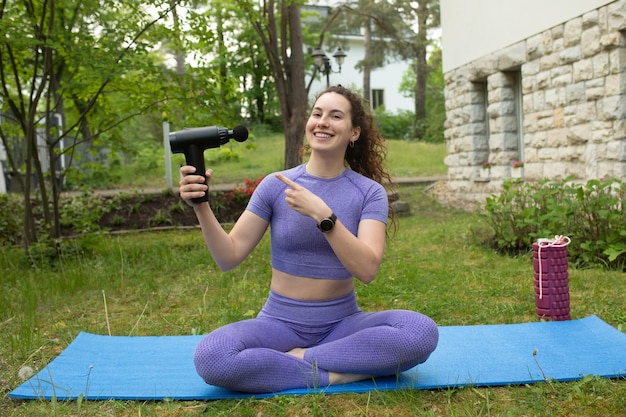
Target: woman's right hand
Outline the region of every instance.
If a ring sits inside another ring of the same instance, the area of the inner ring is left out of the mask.
[[[204,196],[205,192],[208,193],[208,185],[212,176],[212,170],[208,169],[205,174],[206,176],[206,185],[205,182],[205,178],[200,175],[196,174],[196,168],[192,166],[187,165],[180,168],[180,172],[182,177],[179,183],[179,190],[180,196],[188,205],[193,206],[198,204],[192,201],[193,198],[199,198]]]

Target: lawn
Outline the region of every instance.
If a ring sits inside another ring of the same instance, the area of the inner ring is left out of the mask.
[[[220,148],[209,149],[204,152],[206,167],[214,169],[214,183],[241,183],[245,178],[256,179],[270,172],[282,169],[284,157],[284,136],[276,134],[262,137],[253,137],[242,143],[232,141]],[[395,177],[428,176],[446,176],[447,168],[443,162],[446,152],[445,144],[432,144],[420,142],[400,140],[388,140],[388,161],[391,173]],[[166,188],[164,160],[162,148],[156,155],[154,161],[148,165],[131,163],[122,165],[119,169],[120,181],[112,186],[117,188],[140,187]],[[185,163],[184,155],[174,154],[172,158],[173,181],[175,186],[178,181],[178,166]]]
[[[268,400],[200,402],[84,402],[53,403],[37,401],[19,402],[6,399],[6,393],[19,384],[18,371],[25,363],[39,369],[61,352],[80,331],[103,334],[164,335],[204,333],[219,325],[253,316],[263,304],[268,284],[268,245],[265,239],[250,259],[234,271],[221,274],[207,255],[201,236],[196,229],[116,236],[94,235],[75,243],[75,253],[69,253],[62,261],[51,264],[40,261],[36,267],[29,267],[20,250],[4,248],[1,253],[2,283],[0,298],[1,335],[0,379],[3,391],[0,414],[22,416],[45,415],[152,415],[156,416],[207,415],[277,416],[310,415],[324,416],[503,415],[517,416],[528,415],[621,415],[626,409],[626,381],[586,379],[579,382],[496,388],[471,388],[431,391],[407,391],[329,396],[285,397]],[[423,193],[420,187],[401,187],[400,193],[412,206],[412,215],[400,218],[400,230],[390,241],[378,279],[368,286],[358,286],[359,299],[363,309],[406,308],[419,310],[433,317],[440,325],[535,322],[531,263],[528,256],[513,258],[500,256],[475,244],[468,232],[479,220],[476,216],[443,208]],[[624,274],[594,270],[570,270],[573,319],[596,314],[614,326],[624,328],[626,321],[624,291]]]
[[[21,383],[17,373],[24,364],[40,370],[81,332],[121,335],[180,335],[205,333],[218,326],[256,315],[265,299],[269,283],[269,248],[267,236],[244,263],[231,272],[221,273],[210,258],[198,229],[115,235],[90,235],[71,242],[61,260],[49,261],[44,256],[27,259],[20,248],[0,248],[0,382],[2,388],[0,416],[106,416],[121,415],[146,416],[420,416],[618,416],[626,414],[626,380],[609,380],[590,377],[571,383],[541,383],[527,386],[384,392],[338,395],[316,395],[258,400],[231,400],[208,402],[175,402],[85,401],[77,402],[9,401],[7,393]],[[375,282],[356,287],[362,309],[404,308],[418,310],[434,318],[441,325],[535,322],[531,255],[507,258],[481,246],[472,233],[484,223],[478,215],[441,207],[418,185],[400,187],[400,197],[411,205],[411,214],[399,218],[399,229],[387,245],[385,259]],[[618,272],[570,269],[571,318],[580,318],[594,314],[623,331],[626,327],[626,275]],[[399,168],[397,175],[426,175],[408,168]]]

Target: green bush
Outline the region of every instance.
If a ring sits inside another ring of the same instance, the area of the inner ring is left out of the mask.
[[[396,114],[388,112],[382,107],[378,107],[374,112],[375,121],[384,138],[391,139],[418,140],[430,143],[442,143],[445,141],[443,132],[444,130],[445,112],[430,112],[425,119],[416,121],[414,112],[406,110],[399,110]]]
[[[17,244],[21,239],[23,231],[23,215],[24,211],[23,198],[21,194],[0,194],[0,246]]]
[[[618,180],[603,181],[591,180],[584,184],[576,184],[569,178],[562,181],[519,182],[514,180],[505,182],[504,191],[500,194],[488,197],[484,208],[487,221],[493,230],[491,245],[498,251],[512,253],[530,250],[532,243],[540,238],[550,238],[556,235],[564,235],[572,238],[568,251],[570,262],[579,267],[603,266],[612,269],[626,269],[626,184]]]
[[[81,233],[86,233],[95,231],[100,229],[97,222],[116,205],[119,204],[119,200],[125,197],[124,193],[109,199],[104,199],[99,197],[92,192],[83,191],[79,196],[65,197],[61,199],[60,210],[60,222],[62,226],[70,227]]]
[[[395,114],[388,112],[382,107],[378,107],[374,112],[375,123],[384,137],[390,139],[398,139],[415,140],[417,135],[415,129],[415,117],[413,112],[404,110],[400,110]]]

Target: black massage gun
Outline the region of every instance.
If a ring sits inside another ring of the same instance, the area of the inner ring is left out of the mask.
[[[216,148],[227,143],[232,138],[239,142],[245,141],[248,137],[248,131],[246,127],[242,126],[237,126],[232,130],[222,127],[210,126],[208,127],[192,128],[184,129],[180,131],[170,133],[169,138],[171,149],[173,153],[184,153],[187,165],[195,167],[197,175],[205,176],[204,150],[211,148]],[[192,199],[194,203],[204,202],[209,200],[209,195],[207,191],[204,196]]]

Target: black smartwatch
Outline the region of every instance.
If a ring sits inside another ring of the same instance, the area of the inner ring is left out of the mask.
[[[317,224],[318,229],[322,231],[324,233],[326,233],[332,230],[334,226],[337,219],[336,215],[333,212],[329,217],[322,219],[318,225]]]

